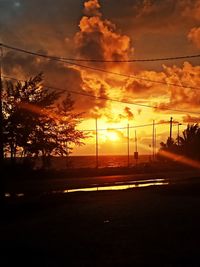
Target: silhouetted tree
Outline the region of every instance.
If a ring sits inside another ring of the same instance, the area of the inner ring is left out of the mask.
[[[180,137],[179,139],[181,152],[185,155],[191,158],[198,159],[200,159],[200,129],[198,124],[194,124],[192,125],[188,125],[186,129],[183,132],[183,137]]]
[[[183,132],[183,136],[179,136],[179,141],[175,142],[173,139],[171,140],[168,138],[166,143],[162,142],[161,141],[160,156],[162,153],[162,151],[166,151],[174,153],[174,154],[183,155],[193,159],[197,159],[200,160],[200,129],[198,124],[194,124],[192,125],[188,125],[186,129]]]
[[[174,140],[175,139],[170,139],[169,136],[166,142],[167,143],[162,142],[160,143],[161,147],[161,149],[169,151],[177,149],[176,148],[176,144]]]
[[[24,158],[42,156],[43,160],[43,165],[46,166],[49,158],[52,155],[64,155],[68,151],[72,149],[72,144],[79,145],[83,144],[81,140],[86,136],[80,131],[76,130],[76,126],[80,121],[80,114],[72,114],[73,104],[69,95],[58,104],[61,93],[47,89],[42,87],[42,73],[36,76],[23,83],[19,82],[15,84],[10,81],[6,83],[4,87],[3,100],[4,130],[4,141],[6,154],[11,157],[11,161],[15,164],[16,157],[20,155]],[[68,144],[68,148],[66,148],[66,143]]]

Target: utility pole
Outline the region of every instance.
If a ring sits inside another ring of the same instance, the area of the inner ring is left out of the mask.
[[[98,123],[97,118],[95,119],[96,125],[96,168],[97,170],[99,166],[98,157]]]
[[[4,202],[4,180],[3,176],[4,154],[3,135],[3,118],[2,101],[3,86],[2,79],[2,68],[3,52],[3,48],[1,43],[0,46],[0,170],[1,174],[0,181],[0,204],[3,204]]]
[[[3,52],[3,48],[1,43],[0,46],[0,164],[1,170],[3,166],[4,154],[3,137],[3,119],[2,102],[2,93],[3,89],[2,76],[2,68]]]
[[[179,123],[178,123],[177,127],[178,125],[178,131],[177,135],[178,147],[180,143],[179,136],[179,126],[183,124]]]
[[[130,146],[130,137],[129,124],[127,124],[127,165],[129,168],[130,162],[130,148],[129,150]]]
[[[137,134],[135,129],[135,151],[134,156],[136,164],[137,166],[138,159],[138,155],[137,142]]]
[[[170,138],[169,136],[170,139],[170,143],[172,140],[172,128],[173,118],[171,116],[170,121]]]
[[[152,159],[154,162],[155,150],[154,152],[155,146],[155,122],[153,119],[153,122],[152,127],[153,125],[152,134]]]
[[[137,147],[137,134],[135,129],[135,152],[138,152]]]
[[[154,156],[156,160],[157,150],[156,146],[157,138],[156,133],[156,129],[155,127],[154,134]]]

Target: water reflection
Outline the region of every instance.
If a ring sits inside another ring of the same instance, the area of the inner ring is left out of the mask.
[[[165,181],[165,179],[157,178],[154,179],[142,180],[135,181],[137,180],[133,181],[126,181],[126,184],[135,184],[140,183],[138,184],[145,183],[150,183],[161,182]],[[118,182],[115,182],[115,184],[124,184],[124,182],[122,181]]]
[[[126,181],[126,185],[123,181],[121,182],[116,182],[112,184],[108,183],[104,183],[103,185],[95,184],[91,184],[90,187],[84,188],[67,189],[63,190],[56,190],[49,192],[43,192],[43,194],[62,194],[78,192],[105,191],[110,191],[125,190],[134,188],[138,188],[154,186],[160,186],[167,185],[170,183],[166,181],[168,180],[162,179],[149,179],[151,180]],[[16,193],[12,194],[7,192],[5,195],[6,198],[10,198],[11,196],[15,197],[20,198],[25,196],[24,193]]]
[[[18,197],[24,197],[24,193],[19,193],[15,195]]]
[[[12,195],[15,197],[19,197],[17,198],[24,197],[24,193],[17,193]],[[11,197],[11,193],[6,193],[3,195],[7,198],[10,198]]]
[[[92,187],[86,188],[68,189],[63,191],[63,193],[83,192],[98,191],[109,191],[124,190],[133,188],[137,188],[153,186],[157,186],[168,185],[169,183],[170,182],[166,182],[162,181],[164,182],[156,182],[140,183],[130,184],[116,185],[104,186]]]

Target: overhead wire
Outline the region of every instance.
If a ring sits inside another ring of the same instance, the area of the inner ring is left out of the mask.
[[[106,128],[98,129],[98,131],[104,131],[108,130],[106,131],[119,130],[123,130],[127,129],[127,125],[126,127],[116,127]],[[152,123],[148,123],[150,124],[137,125],[133,126],[129,126],[129,130],[130,129],[145,127],[152,126]],[[18,79],[2,75],[4,76],[1,77],[8,79],[17,81],[21,82],[25,82],[25,80]],[[50,89],[62,90],[60,91],[66,91],[66,90],[64,89],[62,89],[55,87],[44,86],[46,85],[43,86]],[[162,122],[154,123],[154,125],[162,125],[167,124],[171,121],[164,121],[166,122]],[[79,131],[86,132],[94,132],[97,130],[95,129],[83,129],[85,130],[81,130]],[[177,124],[179,122],[172,122],[173,124]],[[79,94],[78,92],[74,92],[73,90],[73,93]],[[187,125],[182,123],[181,123],[181,125]],[[69,91],[67,89],[67,92]],[[109,99],[110,101],[112,100],[110,99]],[[70,92],[72,92],[71,90]]]
[[[189,114],[193,114],[200,115],[200,112],[191,111],[179,109],[175,109],[167,107],[161,107],[153,105],[141,104],[132,102],[125,100],[120,100],[102,96],[96,96],[92,94],[81,92],[79,92],[72,90],[56,87],[43,84],[43,86],[47,88],[47,89],[58,90],[59,90],[63,92],[67,92],[73,94],[80,95],[92,98],[98,99],[115,102],[120,103],[137,106],[141,107],[157,109],[162,110],[167,110],[180,113]],[[22,82],[26,82],[25,80],[17,79],[18,78],[2,75],[2,79],[3,78],[7,80],[12,80]]]
[[[50,56],[42,54],[36,53],[19,48],[14,47],[6,44],[0,44],[1,45],[6,48],[14,50],[21,52],[27,53],[44,57],[54,59],[59,59],[69,61],[85,62],[108,63],[127,63],[142,62],[146,62],[165,61],[178,60],[195,58],[199,58],[200,56],[200,54],[190,55],[178,56],[170,57],[152,58],[148,58],[123,60],[114,60],[96,59],[92,59],[74,58],[66,57],[60,56],[62,57],[54,56]]]
[[[126,130],[126,128],[127,130],[127,126],[123,127],[117,127],[105,128],[101,128],[99,129],[98,127],[98,131],[107,131],[122,130]],[[151,123],[147,124],[139,125],[132,126],[129,126],[128,128],[130,129],[141,128],[150,126],[154,125]],[[171,121],[167,121],[166,122],[162,122],[154,123],[155,126],[156,125],[160,125],[169,124],[170,122]],[[96,129],[85,129],[83,130],[80,131],[87,132],[96,132]],[[172,122],[173,124],[177,124],[177,122]],[[185,124],[180,124],[183,125]]]
[[[108,74],[126,78],[144,81],[147,82],[155,83],[169,86],[173,86],[181,88],[191,89],[196,90],[200,90],[200,87],[197,87],[173,83],[162,81],[158,81],[150,79],[143,77],[139,77],[135,75],[131,75],[122,73],[115,72],[99,68],[89,66],[80,64],[78,63],[71,62],[59,57],[56,57],[38,53],[34,52],[33,52],[19,48],[14,47],[3,44],[0,44],[0,46],[10,49],[20,52],[32,55],[33,56],[35,56],[45,58],[51,60],[60,62],[65,63],[69,65],[75,66],[95,71],[106,73]]]

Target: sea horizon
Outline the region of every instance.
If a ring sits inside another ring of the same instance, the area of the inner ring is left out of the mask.
[[[89,156],[83,155],[78,156],[76,155],[69,155],[71,156],[59,157],[53,157],[51,160],[51,167],[54,168],[58,169],[69,168],[95,168],[97,164],[97,160],[96,155],[87,155]],[[151,159],[151,155],[143,154],[145,155],[139,155],[139,157],[137,161],[134,159],[134,155],[129,155],[129,161],[128,159],[128,155],[98,155],[98,167],[102,168],[109,167],[122,167],[133,166],[139,163],[146,163],[150,161]]]

